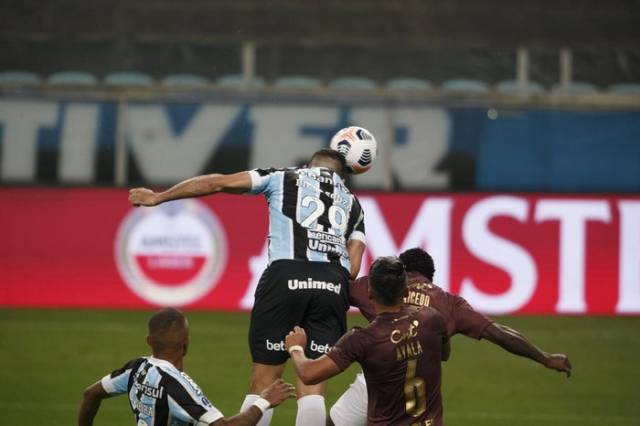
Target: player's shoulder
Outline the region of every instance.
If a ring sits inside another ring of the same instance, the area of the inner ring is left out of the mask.
[[[364,287],[368,287],[369,283],[369,276],[365,275],[350,281],[350,285],[357,287],[363,286]]]
[[[266,177],[270,175],[277,174],[283,174],[289,171],[293,171],[297,169],[293,167],[287,168],[282,168],[270,167],[268,168],[256,168],[249,171],[249,172],[253,172],[257,173],[260,177]]]
[[[438,329],[439,328],[443,328],[446,324],[444,316],[436,309],[429,306],[418,309],[414,315],[421,322],[427,323],[432,325],[432,328]]]
[[[134,370],[138,368],[146,359],[146,357],[138,357],[132,359],[128,361],[121,367],[115,370],[110,373],[110,377],[113,378],[122,374],[128,370]]]

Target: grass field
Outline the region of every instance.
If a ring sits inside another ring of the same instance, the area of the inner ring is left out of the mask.
[[[570,379],[524,359],[513,357],[487,342],[478,342],[462,337],[454,337],[451,360],[444,367],[443,388],[446,426],[589,425],[640,425],[640,318],[590,318],[504,317],[497,320],[518,329],[546,350],[569,353],[575,373]],[[148,312],[69,310],[6,310],[0,310],[0,404],[6,425],[73,425],[82,388],[131,358],[148,352],[144,340]],[[188,314],[192,328],[192,346],[185,362],[185,369],[201,386],[212,402],[227,415],[236,413],[244,396],[249,376],[249,357],[247,343],[248,314],[192,312]],[[125,396],[105,401],[97,418],[96,425],[121,425],[134,424]],[[351,381],[358,368],[352,367],[348,372],[331,381],[327,401],[330,405]],[[272,425],[294,425],[296,405],[294,401],[288,401],[276,411]],[[360,316],[352,316],[351,323],[360,322]]]

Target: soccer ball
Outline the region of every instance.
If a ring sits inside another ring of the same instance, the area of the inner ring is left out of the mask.
[[[361,127],[351,126],[340,130],[334,135],[330,143],[330,148],[339,152],[345,157],[348,168],[355,174],[360,174],[366,172],[373,166],[377,156],[377,143],[373,135],[367,130]]]

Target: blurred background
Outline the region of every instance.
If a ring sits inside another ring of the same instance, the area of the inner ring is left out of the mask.
[[[365,210],[368,246],[362,269],[365,274],[372,259],[419,245],[430,251],[436,261],[436,283],[467,298],[477,309],[513,325],[549,351],[566,351],[577,368],[569,381],[487,345],[456,337],[453,358],[444,369],[445,412],[448,425],[640,425],[636,363],[640,350],[640,2],[634,0],[582,1],[360,0],[309,2],[285,0],[8,1],[2,0],[0,19],[0,227],[5,243],[0,245],[0,358],[0,404],[11,423],[72,424],[82,388],[146,349],[143,342],[147,313],[161,305],[181,306],[193,316],[194,346],[186,368],[225,415],[237,411],[250,374],[246,333],[255,287],[266,262],[267,204],[259,197],[216,196],[134,211],[127,203],[127,188],[142,185],[160,189],[200,173],[227,173],[259,167],[302,165],[340,129],[350,125],[366,126],[379,140],[378,158],[370,172],[349,179]],[[131,420],[124,400],[106,403],[97,424],[122,424]],[[287,403],[272,424],[293,424],[295,403]],[[328,403],[340,394],[351,377],[348,373],[331,387]]]

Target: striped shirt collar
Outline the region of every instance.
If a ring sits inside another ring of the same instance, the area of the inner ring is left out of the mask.
[[[166,360],[153,357],[153,356],[146,357],[150,363],[156,366],[158,366],[168,368],[177,369],[172,363]]]

